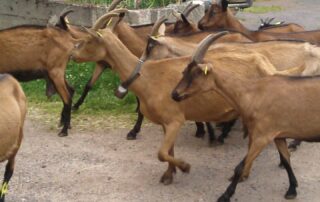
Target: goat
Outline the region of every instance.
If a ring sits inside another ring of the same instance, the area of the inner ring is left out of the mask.
[[[303,27],[295,23],[286,23],[283,21],[278,22],[274,23],[270,23],[275,19],[273,18],[266,18],[265,20],[261,19],[260,18],[261,23],[258,29],[258,30],[263,31],[269,31],[279,33],[297,32],[300,32],[305,31]],[[277,29],[274,29],[275,28]]]
[[[318,101],[320,97],[319,91],[320,81],[320,76],[296,77],[272,76],[259,79],[250,79],[236,73],[227,68],[218,65],[212,60],[204,59],[205,51],[209,42],[215,38],[211,35],[203,42],[195,52],[191,61],[185,70],[183,77],[173,92],[178,97],[177,101],[180,101],[187,97],[192,98],[192,95],[201,94],[213,90],[223,96],[239,113],[248,132],[249,138],[249,150],[245,157],[235,169],[232,181],[224,193],[218,200],[219,202],[230,201],[230,197],[234,194],[238,182],[249,174],[253,161],[266,146],[273,141],[275,142],[282,162],[288,174],[290,186],[285,195],[285,199],[294,199],[297,195],[296,188],[298,184],[291,167],[290,162],[290,155],[287,147],[286,138],[292,138],[310,142],[319,142],[320,128],[318,124],[319,117],[318,113],[311,113],[320,110]]]
[[[6,165],[4,177],[0,191],[0,201],[4,202],[6,194],[8,190],[8,184],[13,174],[15,165],[15,157],[20,147],[22,141],[23,135],[23,130],[24,122],[27,110],[27,106],[26,99],[25,95],[19,83],[11,76],[7,74],[0,74],[0,92],[1,96],[0,101],[2,108],[0,112],[0,162],[8,160]]]
[[[35,71],[41,75],[48,75],[48,79],[52,81],[64,104],[60,122],[63,126],[62,130],[60,131],[59,136],[66,136],[68,133],[68,127],[70,126],[72,97],[74,89],[70,87],[65,79],[65,71],[67,63],[69,60],[69,54],[73,47],[75,42],[69,33],[58,28],[25,25],[11,28],[0,31],[0,42],[1,46],[0,55],[0,73],[27,73],[32,72],[34,76]]]
[[[102,16],[97,20],[93,26],[93,28],[98,27],[104,27],[109,24],[107,27],[117,34],[121,41],[126,44],[130,51],[134,53],[136,56],[140,56],[143,52],[146,40],[141,37],[136,30],[132,28],[126,23],[121,23],[124,16],[124,13],[128,10],[124,9],[113,10],[114,13],[119,13],[119,19],[113,19],[111,23],[106,23],[111,17],[115,17],[115,14],[109,13]],[[93,74],[91,78],[87,83],[83,92],[79,99],[73,107],[76,111],[84,101],[85,98],[92,87],[107,66],[105,62],[98,61],[95,69]],[[127,135],[128,140],[136,139],[136,135],[140,131],[143,120],[143,116],[140,112],[139,107],[139,100],[137,100],[138,106],[137,105],[138,118],[136,123],[133,128]],[[67,29],[72,33],[73,37],[78,38],[82,38],[88,35],[75,26],[68,25]],[[196,122],[197,129],[196,132],[196,137],[203,137],[205,133],[204,126],[201,122]],[[209,133],[212,137],[213,131],[212,127],[209,122],[206,124]],[[68,11],[64,11],[66,12],[62,12],[60,19],[65,20],[66,13],[71,13]],[[189,9],[185,9],[185,14],[183,15],[187,15],[192,11]],[[61,24],[67,24],[65,23],[58,23]]]
[[[74,50],[72,51],[71,58],[77,62],[94,61],[104,61],[110,64],[113,71],[119,74],[121,81],[127,80],[131,75],[133,71],[137,71],[134,67],[139,63],[141,64],[138,76],[128,88],[140,99],[140,109],[144,116],[153,122],[162,126],[165,134],[164,140],[158,154],[159,161],[165,161],[169,163],[168,169],[161,178],[161,182],[169,185],[172,181],[176,166],[183,172],[189,172],[190,168],[190,164],[174,158],[174,143],[180,128],[186,120],[223,122],[235,119],[238,115],[234,109],[217,93],[202,94],[179,103],[174,102],[171,97],[170,92],[181,77],[182,68],[189,62],[190,56],[179,57],[160,60],[152,60],[141,63],[137,57],[131,53],[121,41],[108,29],[102,29],[97,35],[96,30],[87,30],[90,36],[75,46]],[[242,53],[228,52],[210,55],[213,61],[220,57],[221,65],[229,67],[233,66],[236,69],[246,73],[245,68],[249,73],[248,66],[255,70],[251,72],[252,77],[258,77],[263,74],[261,68],[274,68],[266,58],[260,54],[251,51],[247,51]]]
[[[228,8],[228,4],[227,0],[222,0],[222,6],[215,4],[212,5],[211,8],[199,22],[198,27],[203,30],[206,29],[225,29],[238,31],[242,33],[255,42],[260,41],[279,39],[299,39],[313,43],[320,43],[320,31],[318,30],[300,32],[286,33],[274,33],[269,31],[271,30],[265,31],[251,31],[245,28],[236,18],[231,12]]]

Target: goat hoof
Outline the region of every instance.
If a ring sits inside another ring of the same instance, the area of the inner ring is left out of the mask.
[[[130,131],[127,135],[127,140],[135,140],[137,135],[137,133],[132,131]]]
[[[62,132],[61,131],[58,135],[59,137],[63,137],[68,136],[68,133]]]
[[[172,184],[173,180],[173,176],[171,175],[169,175],[166,173],[161,177],[160,182],[164,184],[164,185],[168,185]]]
[[[185,173],[189,173],[190,172],[190,168],[191,168],[190,164],[183,162],[179,167],[181,171]]]
[[[292,191],[291,193],[288,191],[285,196],[285,198],[290,200],[291,199],[295,199],[297,195],[297,192],[296,191]]]
[[[217,201],[218,202],[230,202],[230,198],[228,197],[224,194],[222,196],[221,195]]]

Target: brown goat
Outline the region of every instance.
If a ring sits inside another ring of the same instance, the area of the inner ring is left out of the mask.
[[[22,72],[26,73],[31,72],[38,72],[43,75],[46,74],[53,83],[63,102],[64,106],[61,115],[60,123],[64,125],[58,136],[66,136],[68,133],[68,127],[70,126],[71,112],[71,107],[73,90],[67,83],[65,79],[65,72],[66,66],[69,60],[69,56],[70,52],[74,46],[74,41],[70,34],[67,32],[58,28],[48,28],[36,26],[20,26],[0,31],[0,42],[1,46],[0,55],[0,73],[13,73]]]
[[[93,28],[98,27],[107,27],[111,29],[118,37],[128,48],[132,53],[138,57],[143,53],[144,48],[146,45],[146,39],[142,38],[138,31],[131,27],[127,23],[121,22],[127,9],[119,9],[111,13],[106,14],[100,17],[93,26]],[[74,110],[78,109],[83,102],[88,93],[94,84],[107,66],[105,62],[99,61],[96,65],[94,72],[91,78],[87,83],[83,92],[79,99],[73,107]],[[138,114],[138,118],[136,123],[133,128],[127,135],[127,140],[136,139],[136,135],[140,131],[143,120],[143,116],[139,109],[139,100],[137,100],[138,104],[137,108]],[[67,29],[71,32],[73,37],[78,38],[82,38],[87,37],[88,33],[77,27],[68,25]],[[201,122],[196,122],[197,129],[196,134],[197,137],[202,137],[205,133],[204,126]],[[206,123],[209,134],[213,134],[213,130],[210,123]],[[186,16],[192,11],[190,9],[187,9],[184,11]],[[62,18],[65,22],[65,12],[60,15],[64,17]],[[115,17],[115,13],[119,13],[120,17]],[[112,21],[109,21],[111,17]],[[108,21],[113,23],[107,23]],[[65,23],[59,23],[62,24],[67,24]]]
[[[320,43],[320,31],[318,30],[300,32],[286,33],[276,33],[268,31],[269,32],[263,31],[251,31],[244,27],[239,21],[232,13],[227,7],[228,2],[225,0],[221,1],[226,3],[222,3],[222,6],[217,4],[213,4],[211,8],[199,22],[198,25],[199,28],[204,30],[211,29],[225,29],[238,31],[242,33],[255,42],[260,41],[272,40],[277,39],[299,39],[313,43]]]
[[[159,161],[164,161],[169,163],[169,167],[162,177],[161,182],[169,185],[172,181],[176,166],[184,172],[189,172],[191,166],[184,161],[180,160],[174,158],[174,143],[180,128],[186,120],[223,122],[235,119],[238,115],[222,97],[216,93],[202,94],[189,99],[183,102],[177,103],[173,101],[170,95],[173,88],[181,77],[182,68],[186,66],[191,57],[185,56],[186,57],[173,58],[153,61],[153,60],[144,62],[141,67],[139,76],[128,88],[139,98],[141,112],[151,121],[162,126],[165,134],[164,140],[158,154]],[[99,36],[94,30],[88,30],[91,37],[83,40],[72,52],[71,57],[78,62],[93,61],[104,61],[110,64],[113,70],[119,74],[121,81],[125,81],[131,74],[136,66],[139,62],[138,58],[132,54],[110,30],[106,29],[100,31]],[[259,77],[264,74],[261,68],[274,68],[266,58],[260,54],[248,51],[243,53],[228,52],[224,52],[220,54],[214,54],[210,55],[212,61],[220,61],[220,65],[238,70],[245,73],[247,71],[254,77]],[[194,103],[199,103],[195,107]]]
[[[290,162],[290,155],[287,148],[286,138],[292,138],[310,142],[319,142],[320,127],[318,123],[320,118],[318,113],[313,113],[320,109],[319,101],[320,97],[319,90],[320,76],[306,77],[294,77],[272,76],[259,79],[251,79],[245,78],[230,70],[217,65],[213,62],[203,58],[204,54],[200,48],[194,55],[191,61],[184,72],[183,78],[173,93],[182,98],[191,95],[189,91],[200,93],[208,92],[213,90],[226,98],[239,113],[248,131],[249,139],[249,150],[245,157],[235,169],[232,181],[223,195],[218,200],[219,202],[230,201],[230,197],[234,194],[237,184],[243,177],[247,177],[250,171],[253,162],[262,150],[270,143],[274,141],[280,154],[281,160],[288,174],[290,186],[285,195],[285,199],[293,199],[297,196],[296,188],[298,184],[291,167]]]
[[[284,23],[284,21],[283,21],[276,23],[270,23],[275,19],[273,18],[268,18],[264,20],[260,19],[261,23],[258,29],[258,30],[263,31],[267,31],[279,33],[299,32],[305,31],[305,29],[301,26],[295,23]]]
[[[8,190],[8,184],[13,174],[15,165],[15,158],[21,144],[23,136],[23,129],[27,108],[26,98],[24,93],[19,83],[11,76],[7,74],[0,74],[0,93],[1,95],[0,104],[2,107],[0,113],[0,162],[8,160],[5,170],[4,178],[2,184],[0,188],[0,201],[4,202],[5,196]]]

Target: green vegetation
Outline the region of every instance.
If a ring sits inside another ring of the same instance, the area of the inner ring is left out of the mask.
[[[282,7],[278,6],[254,6],[244,9],[244,12],[257,13],[262,13],[275,12],[283,10]]]
[[[171,3],[175,3],[177,1],[175,0],[141,0],[137,2],[141,2],[139,6],[139,8],[149,8],[158,7],[162,7],[166,6]],[[68,2],[84,4],[100,4],[107,5],[111,4],[112,0],[67,0]],[[128,8],[134,8],[134,0],[123,0],[120,4],[120,5],[124,6]]]
[[[136,104],[136,98],[131,92],[122,100],[120,100],[114,96],[114,91],[120,82],[119,78],[109,69],[106,69],[105,71],[89,93],[85,101],[78,111],[72,113],[72,123],[78,125],[85,120],[90,120],[94,122],[98,125],[111,117],[126,117],[127,122],[131,125],[132,121],[127,120],[134,120]],[[62,107],[62,102],[60,98],[56,93],[49,101],[45,95],[45,80],[37,80],[32,82],[22,83],[22,86],[28,99],[29,117],[41,121],[47,122],[52,128],[56,128]],[[77,101],[92,73],[96,63],[88,63],[76,64],[72,62],[68,66],[66,73],[67,80],[76,90],[73,100],[74,104]],[[94,123],[88,123],[83,125],[86,127],[90,124]],[[37,114],[33,112],[37,110]]]

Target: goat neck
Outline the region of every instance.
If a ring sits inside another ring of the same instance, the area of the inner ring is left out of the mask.
[[[214,90],[215,90],[225,98],[229,103],[232,106],[240,113],[241,113],[241,109],[244,109],[248,106],[241,106],[248,102],[242,101],[244,100],[248,100],[248,92],[250,88],[250,86],[248,83],[248,79],[241,78],[233,75],[234,74],[229,73],[221,68],[212,68],[212,72],[211,76],[213,77],[215,83],[215,87]]]
[[[146,45],[146,39],[142,38],[136,31],[134,28],[130,27],[127,23],[123,22],[120,22],[115,28],[114,32],[122,42],[122,43],[126,45],[127,47],[135,56],[140,57],[142,54]]]
[[[119,74],[121,81],[123,81],[127,80],[130,76],[136,65],[138,64],[139,60],[115,35],[110,32],[104,36],[104,40],[105,46],[107,53],[105,59],[105,61],[109,63],[112,67],[113,70]],[[130,86],[135,86],[136,81]]]

